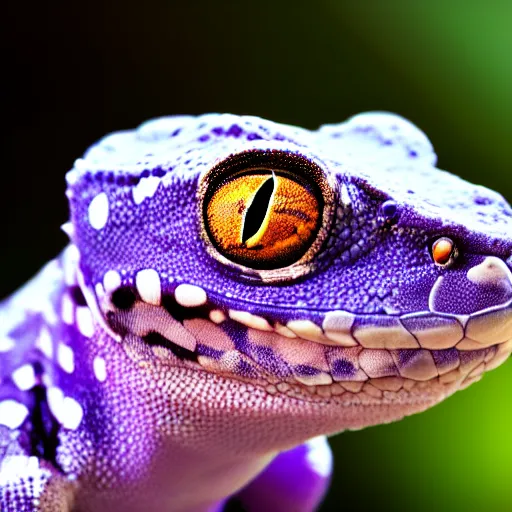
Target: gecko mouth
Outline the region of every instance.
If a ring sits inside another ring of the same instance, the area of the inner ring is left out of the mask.
[[[416,384],[433,382],[466,385],[478,379],[483,372],[501,364],[512,353],[512,300],[500,306],[477,312],[471,315],[454,315],[425,311],[398,316],[384,315],[358,315],[344,311],[313,312],[281,309],[263,314],[229,308],[197,286],[182,284],[163,294],[154,272],[136,280],[135,286],[122,285],[117,276],[109,275],[95,289],[99,306],[110,327],[127,344],[139,351],[139,357],[160,359],[201,368],[234,378],[262,383],[270,392],[297,393],[297,387],[323,397],[364,391],[375,399],[380,399],[384,391],[396,392]],[[141,350],[140,338],[145,341]]]

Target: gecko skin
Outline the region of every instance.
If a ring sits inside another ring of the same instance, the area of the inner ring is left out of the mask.
[[[247,511],[310,512],[317,508],[330,480],[331,456],[324,435],[396,420],[429,408],[506,360],[512,350],[512,209],[500,195],[435,168],[436,157],[426,136],[409,122],[393,114],[369,113],[311,131],[250,117],[215,115],[164,118],[147,122],[136,130],[111,134],[92,147],[67,175],[71,220],[64,227],[71,244],[23,288],[0,305],[0,510],[5,511],[113,511],[220,512],[234,495]]]

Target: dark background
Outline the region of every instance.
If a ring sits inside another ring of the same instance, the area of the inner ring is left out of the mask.
[[[409,118],[427,132],[438,152],[440,167],[500,191],[508,200],[512,200],[512,128],[512,4],[508,2],[318,1],[196,2],[127,2],[48,2],[2,3],[2,46],[0,80],[2,130],[0,200],[1,229],[0,248],[0,298],[10,293],[64,246],[66,239],[57,227],[67,219],[67,208],[64,193],[64,174],[87,147],[106,132],[133,127],[146,119],[162,115],[222,111],[260,116],[313,129],[323,123],[340,121],[362,110],[390,110]],[[331,440],[336,456],[335,480],[322,511],[360,510],[427,511],[512,511],[512,365],[508,363],[479,383],[428,412],[391,425],[344,434]]]

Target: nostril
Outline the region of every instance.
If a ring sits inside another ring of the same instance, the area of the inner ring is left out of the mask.
[[[489,256],[485,258],[483,262],[471,268],[467,273],[467,279],[475,284],[481,285],[502,286],[508,288],[512,288],[512,273],[503,260],[493,256]]]

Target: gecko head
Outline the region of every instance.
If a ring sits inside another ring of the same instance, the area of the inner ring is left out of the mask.
[[[210,115],[197,118],[165,118],[144,124],[139,130],[111,135],[92,148],[67,176],[73,227],[70,238],[79,249],[82,283],[108,330],[143,357],[209,371],[258,386],[268,393],[296,400],[386,406],[388,420],[419,410],[478,378],[484,370],[499,365],[512,350],[511,208],[500,195],[436,169],[431,144],[415,126],[391,114],[368,114],[312,132],[248,117]],[[415,406],[391,408],[393,402]]]

